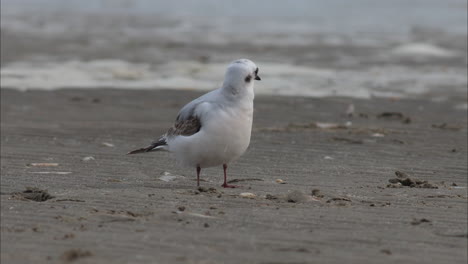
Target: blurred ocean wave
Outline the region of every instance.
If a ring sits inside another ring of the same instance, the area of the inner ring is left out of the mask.
[[[461,97],[466,99],[467,25],[467,1],[453,0],[442,1],[432,0],[391,1],[361,0],[348,1],[342,0],[320,1],[292,0],[223,1],[205,0],[201,1],[119,0],[1,0],[1,86],[22,89],[53,89],[67,87],[89,87],[199,89],[210,90],[220,84],[225,65],[234,58],[247,57],[257,62],[265,78],[258,86],[258,92],[267,94],[318,96],[336,95],[369,98],[373,96],[415,97],[419,96],[442,97]]]
[[[219,30],[246,32],[246,31],[257,32],[276,32],[281,31],[297,33],[307,32],[343,33],[374,32],[405,33],[411,26],[420,26],[436,28],[443,28],[451,32],[466,33],[467,27],[466,1],[460,0],[394,0],[390,1],[378,0],[331,0],[327,1],[313,0],[293,0],[289,1],[273,0],[229,0],[225,1],[207,0],[192,1],[188,0],[168,1],[160,0],[12,0],[2,0],[2,14],[40,13],[42,14],[63,13],[110,15],[129,15],[184,18],[190,21],[198,19],[211,21],[211,25]],[[237,23],[219,24],[213,22],[221,21],[226,18],[238,18]]]

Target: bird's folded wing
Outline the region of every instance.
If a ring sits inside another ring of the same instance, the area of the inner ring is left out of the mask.
[[[179,135],[186,136],[190,136],[200,131],[201,127],[201,123],[199,118],[195,116],[192,116],[185,120],[176,121],[176,122],[172,128],[170,128],[166,134],[166,137],[171,137]]]
[[[197,108],[201,106],[205,106],[210,103],[206,102],[206,100],[212,97],[214,93],[211,92],[194,100],[182,108],[177,117],[174,125],[162,136],[157,140],[151,143],[149,146],[131,151],[127,154],[133,154],[144,153],[164,149],[164,146],[167,146],[167,140],[172,137],[179,136],[190,136],[200,131],[202,125],[200,119],[197,115]]]
[[[126,154],[133,154],[144,153],[158,150],[162,148],[167,145],[167,139],[176,136],[190,136],[197,133],[201,128],[201,124],[200,119],[195,116],[194,116],[182,121],[176,121],[173,127],[168,130],[166,134],[156,141],[155,141],[146,147],[134,150]]]

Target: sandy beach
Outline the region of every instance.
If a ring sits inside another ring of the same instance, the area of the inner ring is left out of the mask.
[[[2,264],[45,263],[178,263],[183,264],[254,263],[259,264],[360,263],[467,263],[468,230],[467,77],[467,3],[463,0],[388,1],[364,0],[290,0],[229,1],[99,0],[1,0],[0,88],[1,101],[0,260]],[[180,108],[205,92],[220,87],[226,67],[232,60],[247,57],[258,66],[262,81],[255,84],[254,119],[251,144],[244,156],[230,166],[228,179],[241,188],[222,189],[223,171],[221,167],[203,170],[201,188],[196,188],[196,169],[179,167],[167,151],[138,155],[124,155],[129,151],[145,146],[171,127]]]
[[[157,137],[171,125],[180,107],[201,93],[184,91],[94,90],[21,91],[1,89],[1,263],[254,263],[467,263],[467,110],[456,109],[450,101],[373,99],[367,100],[333,97],[319,99],[295,97],[258,96],[255,102],[255,119],[251,145],[247,153],[231,166],[229,179],[242,187],[237,189],[222,189],[222,167],[203,170],[201,190],[196,188],[195,170],[179,167],[166,152],[129,156],[125,153]],[[351,117],[344,114],[351,103],[356,109]]]

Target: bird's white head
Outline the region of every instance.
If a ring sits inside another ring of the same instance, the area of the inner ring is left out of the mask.
[[[231,63],[227,68],[223,85],[223,89],[229,93],[234,95],[238,95],[251,94],[253,97],[253,88],[255,80],[261,80],[258,74],[259,70],[257,66],[251,61],[247,59],[240,59]]]

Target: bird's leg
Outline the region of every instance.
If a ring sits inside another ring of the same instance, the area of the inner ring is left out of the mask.
[[[222,187],[227,188],[235,188],[239,186],[232,185],[228,185],[227,182],[227,165],[225,164],[223,164],[224,176],[224,185],[223,183]]]
[[[201,167],[197,165],[196,172],[197,170],[197,187],[201,186],[200,185],[200,177]]]

